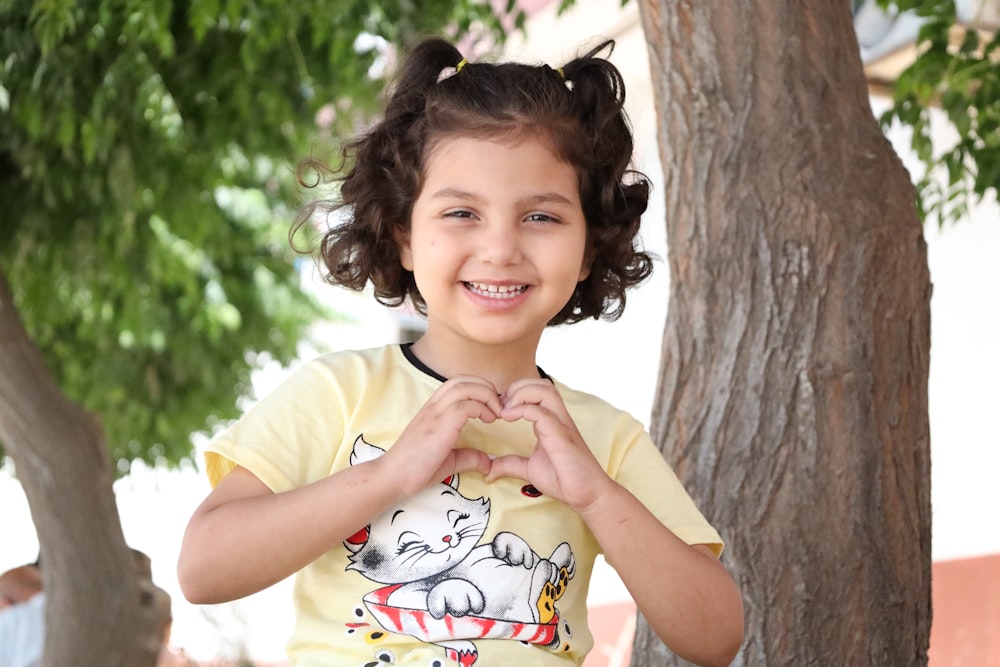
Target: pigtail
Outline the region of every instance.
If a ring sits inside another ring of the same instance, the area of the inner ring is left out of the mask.
[[[429,38],[419,43],[410,54],[398,76],[390,89],[384,118],[388,121],[403,121],[414,114],[422,116],[425,109],[427,91],[437,84],[443,70],[456,67],[464,58],[455,46],[441,38]]]
[[[631,128],[624,110],[625,94],[624,80],[616,67],[607,60],[614,48],[614,40],[607,40],[560,68],[571,91],[573,110],[585,129],[590,141],[589,151],[590,161],[581,186],[590,235],[589,241],[591,269],[590,276],[580,285],[564,312],[565,321],[576,321],[590,315],[617,319],[624,310],[627,289],[644,281],[652,272],[652,257],[636,246],[642,216],[647,208],[650,186],[645,175],[630,168],[634,145]]]
[[[607,59],[613,52],[615,44],[613,40],[606,40],[593,48],[585,54],[574,59],[564,65],[560,70],[573,93],[574,105],[584,123],[593,127],[597,137],[604,127],[612,123],[624,108],[625,93],[624,82],[620,72]]]

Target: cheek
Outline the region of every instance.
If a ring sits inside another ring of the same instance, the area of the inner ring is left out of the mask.
[[[438,264],[441,259],[440,253],[450,250],[447,245],[440,245],[437,239],[423,239],[417,238],[410,242],[400,243],[400,262],[404,269],[415,272],[416,257],[420,257],[423,271]]]

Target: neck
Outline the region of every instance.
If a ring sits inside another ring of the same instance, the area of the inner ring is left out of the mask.
[[[446,378],[450,378],[460,375],[470,375],[485,379],[493,384],[499,393],[504,393],[510,384],[520,379],[540,377],[535,360],[536,346],[515,347],[510,345],[450,345],[446,347],[442,345],[436,345],[433,339],[426,335],[412,345],[412,351],[419,360],[432,370]]]

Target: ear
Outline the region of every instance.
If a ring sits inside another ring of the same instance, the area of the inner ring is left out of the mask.
[[[353,554],[357,554],[366,545],[370,535],[370,525],[368,525],[358,531],[353,535],[343,542],[344,546]]]
[[[409,230],[401,227],[395,227],[393,231],[395,240],[399,248],[400,256],[400,262],[403,268],[409,271],[413,271],[412,251],[411,251]]]
[[[350,462],[351,466],[361,463],[373,460],[385,453],[385,450],[366,442],[362,434],[357,436],[352,451],[350,458]]]
[[[591,247],[589,241],[582,260],[581,267],[578,279],[578,282],[581,282],[590,276],[594,253],[594,249]]]

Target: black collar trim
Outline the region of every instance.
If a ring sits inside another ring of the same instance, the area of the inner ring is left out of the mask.
[[[412,343],[405,343],[400,345],[401,352],[410,364],[423,373],[442,382],[446,382],[448,378],[446,378],[429,367],[420,360],[412,351]],[[551,381],[551,379],[541,367],[536,366],[541,378],[547,379]]]

